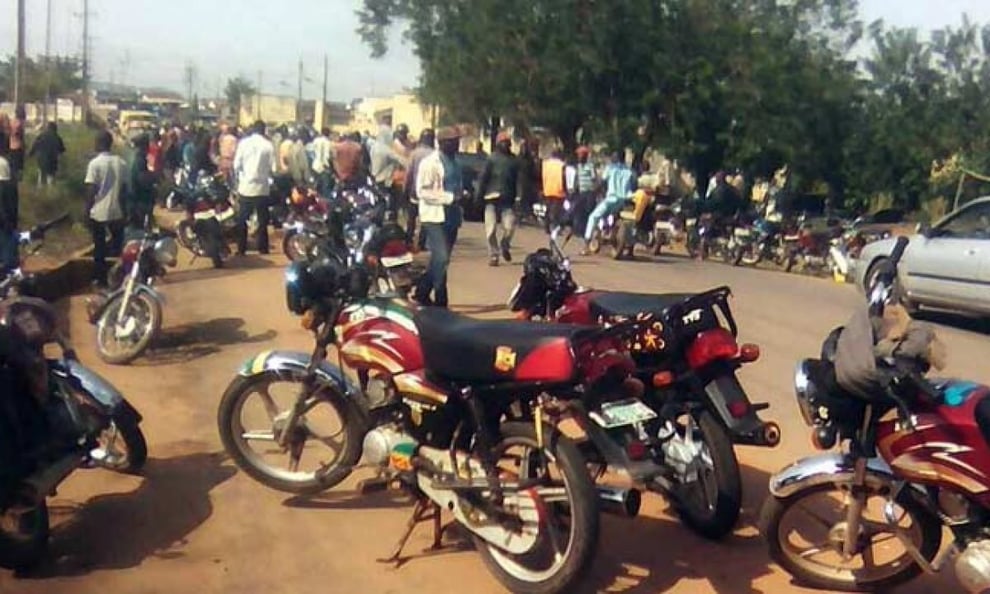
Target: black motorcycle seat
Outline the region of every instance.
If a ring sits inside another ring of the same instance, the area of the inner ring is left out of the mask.
[[[444,308],[425,307],[415,313],[414,322],[417,327],[428,373],[447,380],[472,383],[495,383],[513,381],[515,369],[534,351],[559,339],[565,339],[570,343],[582,336],[599,331],[597,327],[504,320],[479,320],[451,312]],[[557,378],[537,378],[529,374],[526,381],[550,381]],[[568,348],[569,356],[573,357],[573,348]]]
[[[619,292],[599,293],[590,300],[590,312],[593,319],[609,319],[617,317],[628,317],[633,318],[641,313],[662,314],[667,308],[680,303],[694,296],[690,293],[646,294]]]

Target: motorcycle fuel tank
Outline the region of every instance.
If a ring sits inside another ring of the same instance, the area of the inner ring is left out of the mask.
[[[341,356],[346,364],[356,369],[371,369],[394,375],[423,369],[424,359],[416,326],[409,311],[387,299],[377,299],[353,305],[345,309],[339,317],[337,331],[340,338],[339,347]]]

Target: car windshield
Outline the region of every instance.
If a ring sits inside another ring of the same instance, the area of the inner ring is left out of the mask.
[[[937,228],[937,235],[942,237],[966,239],[990,239],[990,201],[965,207],[942,224]]]

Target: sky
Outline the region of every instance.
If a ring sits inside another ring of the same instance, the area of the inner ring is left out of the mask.
[[[388,95],[416,85],[419,73],[418,62],[397,27],[392,33],[389,53],[382,59],[371,59],[369,50],[356,33],[358,0],[144,0],[90,0],[93,65],[95,80],[129,84],[143,87],[158,86],[184,92],[186,64],[196,69],[196,92],[201,96],[214,96],[228,78],[242,74],[257,84],[260,71],[262,92],[296,95],[300,58],[304,68],[304,96],[315,99],[321,95],[324,53],[329,59],[328,95],[331,100],[347,101],[359,97]],[[859,0],[862,17],[867,23],[879,18],[891,25],[929,30],[960,22],[964,12],[976,23],[990,23],[990,0]],[[52,0],[52,54],[79,54],[82,48],[82,0]],[[27,50],[30,55],[44,54],[46,0],[27,0]],[[0,55],[14,53],[16,45],[16,0],[0,0]]]

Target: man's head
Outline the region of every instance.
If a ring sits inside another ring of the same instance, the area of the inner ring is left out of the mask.
[[[440,129],[437,135],[440,151],[449,156],[454,156],[459,151],[461,134],[459,129],[455,126],[448,126]]]
[[[716,184],[724,184],[726,181],[726,172],[724,171],[717,171],[715,175],[715,178]]]
[[[47,131],[51,133],[57,133],[57,124],[54,122],[48,122],[46,126]]]
[[[141,134],[135,138],[133,142],[135,149],[141,152],[147,152],[149,145],[149,137],[145,134]]]
[[[561,160],[563,159],[563,155],[562,151],[558,149],[554,149],[551,153],[551,158]]]
[[[611,157],[612,163],[617,164],[625,164],[625,158],[624,151],[614,151]]]
[[[436,139],[436,135],[435,131],[431,128],[426,128],[421,131],[419,138],[419,145],[427,147],[434,148]]]
[[[586,146],[581,145],[576,149],[576,153],[579,163],[586,163],[590,156],[590,149]]]
[[[251,126],[251,132],[255,134],[264,135],[266,128],[265,124],[262,120],[258,120]]]
[[[394,134],[394,138],[399,140],[400,142],[405,143],[408,141],[409,131],[409,126],[401,122],[396,128]]]
[[[323,127],[321,130],[321,135],[324,137],[329,138],[331,134],[329,127]]]
[[[108,152],[112,149],[113,139],[111,133],[106,130],[102,130],[97,133],[95,140],[95,148],[97,152]]]
[[[345,137],[345,139],[354,142],[361,144],[362,140],[362,134],[357,131],[353,131]]]
[[[510,153],[512,142],[512,138],[510,133],[506,131],[498,132],[496,139],[496,150],[506,154]]]

